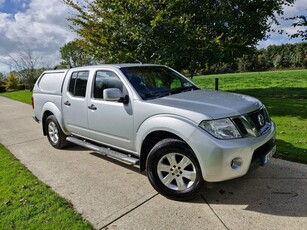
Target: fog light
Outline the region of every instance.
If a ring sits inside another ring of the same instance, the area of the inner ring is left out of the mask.
[[[242,159],[240,158],[234,158],[231,162],[231,168],[233,169],[237,169],[241,167],[242,163]]]

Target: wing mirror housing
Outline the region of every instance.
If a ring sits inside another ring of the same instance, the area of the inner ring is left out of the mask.
[[[109,101],[115,101],[122,102],[124,104],[128,104],[129,102],[129,96],[127,95],[124,96],[121,90],[117,88],[108,88],[103,91],[103,96],[104,100]]]

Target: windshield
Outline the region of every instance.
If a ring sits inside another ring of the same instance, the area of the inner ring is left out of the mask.
[[[135,67],[127,67],[121,68],[122,71],[138,93],[144,100],[153,99],[170,95],[187,91],[199,89],[187,79],[177,73],[166,67],[160,66],[139,66]]]

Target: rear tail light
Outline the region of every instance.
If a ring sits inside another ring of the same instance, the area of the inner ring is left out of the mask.
[[[34,110],[34,97],[32,95],[32,107]]]

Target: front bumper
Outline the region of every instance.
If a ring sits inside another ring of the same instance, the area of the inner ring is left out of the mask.
[[[274,123],[272,122],[270,129],[264,134],[258,137],[250,137],[228,140],[219,140],[214,138],[201,129],[197,129],[189,138],[189,144],[193,150],[197,157],[202,171],[203,179],[208,182],[218,182],[242,176],[246,174],[249,170],[265,164],[265,155],[271,151],[273,155],[273,149],[275,148],[276,128]],[[232,165],[234,159],[240,159],[240,166],[233,168]]]

